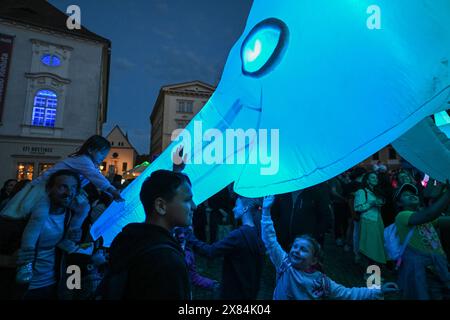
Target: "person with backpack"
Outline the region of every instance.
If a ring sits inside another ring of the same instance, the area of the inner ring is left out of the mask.
[[[358,166],[353,169],[350,175],[350,181],[346,187],[348,204],[349,204],[352,221],[352,227],[351,233],[353,249],[354,259],[355,264],[361,264],[361,256],[359,252],[360,221],[360,213],[354,210],[354,204],[355,196],[357,191],[363,188],[362,184],[362,180],[364,176],[367,172],[367,170],[363,168]]]
[[[410,300],[429,300],[434,298],[438,299],[442,298],[442,291],[450,289],[450,274],[448,270],[447,259],[436,231],[435,226],[438,226],[440,221],[437,220],[450,204],[450,185],[447,180],[442,194],[432,205],[426,208],[420,208],[420,200],[417,189],[414,185],[407,183],[400,186],[395,194],[395,201],[399,212],[396,217],[395,223],[400,241],[403,245],[409,235],[407,245],[401,257],[401,262],[399,270],[398,281],[399,286],[402,291],[402,298]],[[436,291],[431,290],[433,281],[438,286]]]
[[[56,164],[26,186],[10,200],[0,213],[0,217],[16,220],[23,220],[27,218],[32,210],[41,210],[41,214],[34,214],[41,219],[33,219],[27,226],[28,231],[22,235],[21,246],[21,250],[30,250],[36,246],[43,224],[46,220],[46,216],[49,212],[50,204],[46,196],[45,185],[51,175],[56,172],[62,170],[71,170],[77,173],[81,179],[81,186],[83,187],[91,182],[101,190],[107,192],[115,200],[121,202],[125,200],[120,196],[120,192],[115,188],[111,184],[100,172],[98,167],[110,150],[110,144],[108,140],[98,135],[94,135],[85,141],[78,151]],[[85,192],[80,192],[77,197],[72,203],[72,206],[76,207],[80,206],[88,209],[89,205]],[[32,276],[27,273],[31,270],[29,265],[22,265],[20,272],[25,280]],[[75,217],[80,218],[77,224],[81,225],[86,217]],[[39,207],[35,207],[36,203],[40,203]]]
[[[44,215],[42,227],[40,231],[40,235],[35,247],[31,248],[19,249],[17,256],[17,265],[25,265],[31,269],[28,273],[30,277],[24,284],[25,292],[23,299],[27,300],[58,299],[58,287],[61,274],[65,272],[62,267],[58,245],[66,239],[70,239],[69,229],[73,227],[74,216],[84,216],[85,212],[76,210],[72,208],[72,203],[79,193],[81,188],[81,182],[77,173],[69,170],[61,170],[53,173],[49,178],[46,184],[48,199],[50,205],[49,212]],[[27,232],[30,232],[29,226],[36,220],[42,220],[42,206],[46,208],[47,202],[40,200],[33,209],[31,213],[28,221],[23,231],[25,238]],[[21,269],[18,270],[17,279],[21,279],[20,274]],[[81,206],[79,210],[85,210]]]
[[[376,188],[378,182],[378,178],[376,172],[369,172],[363,177],[362,182],[363,188],[357,191],[355,195],[354,206],[354,210],[360,213],[359,251],[368,259],[367,264],[370,265],[376,263],[385,265],[387,261],[384,246],[384,226],[381,214],[381,208],[385,202]]]
[[[156,170],[143,183],[140,193],[140,199],[144,208],[146,218],[144,223],[130,223],[116,237],[110,247],[110,259],[108,269],[104,278],[98,289],[97,299],[110,300],[191,300],[191,287],[189,279],[189,273],[181,246],[170,232],[176,227],[185,227],[191,225],[193,212],[196,208],[191,189],[191,183],[188,177],[182,173],[165,170]]]
[[[209,258],[224,257],[223,262],[220,299],[251,300],[256,300],[259,289],[265,252],[263,243],[260,236],[260,216],[261,198],[252,199],[239,196],[233,210],[235,220],[242,222],[241,226],[227,234],[225,238],[212,244],[207,244],[195,238],[192,233],[188,234],[187,239],[187,243],[193,248],[194,252],[198,253]]]

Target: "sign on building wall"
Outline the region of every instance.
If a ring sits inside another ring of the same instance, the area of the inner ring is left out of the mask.
[[[8,76],[9,69],[11,58],[12,53],[13,41],[14,37],[2,34],[0,34],[0,123],[2,120],[4,104],[4,101],[6,97],[6,92]]]
[[[53,153],[53,148],[49,147],[35,146],[31,146],[25,145],[27,146],[23,146],[22,150],[27,153],[34,154],[44,154]]]

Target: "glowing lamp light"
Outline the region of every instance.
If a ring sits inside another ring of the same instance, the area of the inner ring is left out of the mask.
[[[421,182],[422,186],[425,188],[426,188],[430,178],[429,175],[425,174],[425,175],[422,181]]]
[[[285,46],[287,37],[287,28],[284,23],[277,19],[267,19],[256,25],[244,41],[241,50],[242,67],[244,74],[255,76],[261,75],[267,72],[277,61]]]

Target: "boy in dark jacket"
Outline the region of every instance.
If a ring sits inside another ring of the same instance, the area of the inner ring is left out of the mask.
[[[122,291],[117,297],[123,299],[186,300],[191,299],[191,290],[188,271],[184,258],[183,251],[176,239],[169,233],[173,228],[179,226],[183,227],[191,225],[192,219],[192,214],[196,207],[192,199],[191,184],[188,178],[184,174],[163,170],[159,170],[152,173],[143,184],[140,194],[140,198],[146,214],[146,221],[142,223],[133,223],[125,227],[112,243],[110,253],[110,273],[115,274],[127,272],[126,282]],[[110,287],[110,291],[115,289]],[[108,299],[108,295],[104,298]]]

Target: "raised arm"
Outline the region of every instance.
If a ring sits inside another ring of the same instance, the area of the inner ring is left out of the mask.
[[[192,284],[197,287],[205,289],[212,289],[219,284],[218,283],[218,282],[214,280],[208,278],[199,274],[196,268],[195,258],[193,252],[188,249],[185,252],[187,264],[188,264],[189,274]]]
[[[283,261],[287,256],[287,254],[281,247],[277,241],[275,229],[271,217],[270,210],[274,201],[274,196],[268,196],[264,198],[262,211],[261,228],[262,238],[271,260],[277,270],[278,270],[281,265]]]
[[[444,188],[443,193],[432,205],[428,207],[413,213],[409,219],[408,224],[410,226],[414,226],[424,224],[436,220],[447,207],[450,203],[450,194],[449,189],[450,187],[448,179]]]
[[[366,287],[358,287],[348,288],[342,285],[338,284],[332,280],[328,278],[329,286],[330,293],[329,298],[335,300],[377,300],[383,298],[383,292],[379,289],[369,289]]]
[[[191,233],[187,233],[186,239],[188,244],[190,245],[195,252],[204,256],[211,258],[222,256],[229,254],[235,251],[241,245],[239,239],[239,229],[237,229],[232,231],[223,239],[212,244],[208,244],[199,240]]]
[[[90,159],[88,156],[70,157],[65,160],[66,165],[75,171],[81,174],[99,189],[108,193],[112,195],[113,199],[116,201],[123,201],[119,191],[101,174],[99,170]]]
[[[329,298],[336,300],[380,300],[384,299],[384,295],[393,293],[398,292],[398,287],[395,283],[391,282],[386,283],[378,289],[374,288],[370,289],[366,287],[356,287],[348,288],[335,282],[327,277],[326,276],[327,285],[329,288]]]

